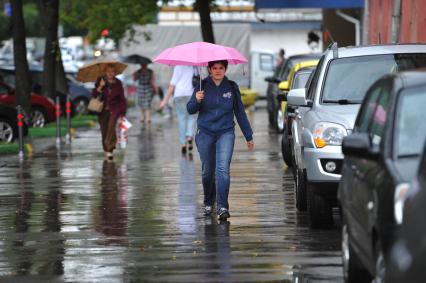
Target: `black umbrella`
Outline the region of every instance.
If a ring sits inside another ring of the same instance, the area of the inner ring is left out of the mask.
[[[125,57],[123,61],[127,63],[138,64],[149,64],[153,62],[148,58],[140,55],[134,54],[126,57]]]

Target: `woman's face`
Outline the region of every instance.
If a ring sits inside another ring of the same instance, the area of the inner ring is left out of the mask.
[[[224,78],[226,71],[225,67],[221,64],[219,63],[217,63],[215,64],[209,68],[209,71],[213,79],[217,80],[221,80]]]
[[[108,67],[106,70],[106,76],[108,80],[110,80],[114,79],[115,75],[116,75],[115,70],[114,68]]]

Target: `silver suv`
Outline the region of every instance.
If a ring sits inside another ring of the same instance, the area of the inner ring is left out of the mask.
[[[296,167],[296,205],[299,210],[308,210],[309,223],[312,228],[329,227],[333,225],[332,207],[337,205],[337,193],[338,183],[341,177],[341,171],[343,156],[341,149],[342,138],[351,132],[361,103],[368,88],[378,79],[384,75],[389,73],[426,66],[426,44],[409,44],[366,46],[339,48],[334,43],[322,56],[316,70],[311,76],[307,84],[307,88],[291,90],[288,95],[288,104],[298,107],[296,111],[296,116],[292,124],[292,141],[294,160]]]

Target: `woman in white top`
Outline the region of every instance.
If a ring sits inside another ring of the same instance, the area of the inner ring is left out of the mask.
[[[195,127],[195,115],[190,115],[187,111],[186,106],[194,91],[194,88],[192,84],[192,78],[195,73],[195,68],[191,66],[175,66],[170,84],[168,88],[167,95],[162,101],[159,108],[164,108],[171,96],[173,95],[176,109],[176,114],[178,119],[179,133],[179,140],[181,147],[181,153],[186,154],[187,150],[191,151],[193,148],[193,139]]]

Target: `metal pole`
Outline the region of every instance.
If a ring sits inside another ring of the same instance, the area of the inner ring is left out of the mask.
[[[69,145],[71,142],[71,107],[70,96],[71,95],[67,94],[66,107],[66,141]]]
[[[59,96],[56,96],[56,106],[55,104],[56,110],[56,141],[57,145],[59,145],[61,141],[61,120],[60,122],[61,117],[61,113],[60,100]]]
[[[391,42],[393,43],[397,43],[399,39],[400,22],[401,14],[401,0],[394,0],[394,6],[392,18],[392,27],[391,29],[392,33]]]
[[[336,14],[347,21],[353,23],[355,26],[355,45],[358,46],[360,45],[360,37],[361,39],[360,30],[360,20],[357,19],[353,17],[343,13],[339,8],[337,11],[336,9]]]
[[[200,81],[200,92],[202,89],[202,81],[201,72],[201,68],[202,67],[198,66],[198,70]]]
[[[22,158],[23,158],[24,154],[24,144],[23,135],[24,137],[23,128],[23,121],[24,117],[21,105],[18,105],[17,108],[17,123],[18,127],[19,145],[19,157]]]

